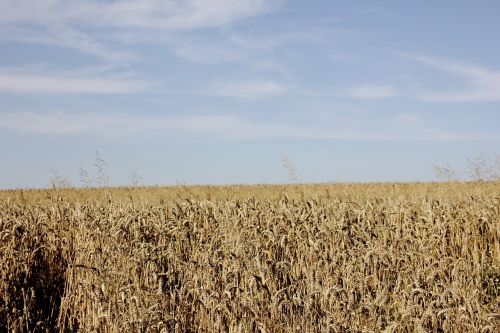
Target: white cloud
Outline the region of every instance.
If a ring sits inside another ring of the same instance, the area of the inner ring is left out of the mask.
[[[73,49],[117,63],[126,63],[137,58],[136,54],[124,50],[124,40],[117,39],[117,36],[131,36],[142,35],[140,42],[148,41],[153,36],[153,41],[165,41],[165,37],[175,31],[188,31],[208,27],[223,27],[239,20],[265,12],[277,6],[282,0],[115,0],[111,1],[81,0],[0,0],[0,40],[17,41],[25,43],[44,44]],[[186,60],[196,63],[216,63],[235,60],[239,55],[232,50],[207,49],[203,44],[180,42],[167,38],[175,53]]]
[[[324,130],[291,127],[284,124],[260,123],[245,118],[228,115],[154,116],[125,114],[85,113],[53,112],[46,113],[24,112],[0,112],[0,129],[14,131],[32,135],[59,136],[87,134],[116,137],[120,137],[139,134],[172,135],[179,138],[179,131],[182,135],[220,138],[243,139],[247,140],[271,138],[333,139],[345,139],[349,140],[368,139],[378,139],[375,135],[364,132],[351,131],[343,129],[335,130]]]
[[[15,93],[31,93],[54,94],[65,93],[78,94],[82,93],[103,94],[130,93],[136,93],[145,91],[151,86],[145,82],[114,78],[90,77],[75,77],[58,75],[34,75],[14,73],[0,73],[0,92]]]
[[[57,136],[70,134],[74,134],[85,131],[87,124],[80,122],[76,116],[72,118],[62,113],[48,113],[40,114],[32,112],[12,112],[8,113],[0,113],[0,128],[25,133],[40,135],[46,135]]]
[[[242,98],[249,99],[258,99],[280,95],[286,92],[288,88],[280,83],[270,80],[256,80],[252,81],[243,81],[237,82],[219,81],[214,83],[210,92],[210,94],[221,96]]]
[[[234,128],[236,124],[232,118],[216,116],[202,116],[184,117],[170,116],[156,117],[136,115],[121,115],[101,113],[80,113],[58,112],[39,113],[31,112],[12,112],[8,113],[0,113],[0,128],[32,134],[58,136],[72,134],[83,134],[116,135],[120,136],[155,131],[159,131],[171,129],[194,131],[218,131],[225,128]]]
[[[90,26],[158,28],[163,29],[192,29],[213,26],[221,26],[259,13],[268,10],[275,5],[277,1],[253,0],[126,0],[104,1],[80,0],[71,1],[61,0],[0,0],[0,22],[7,23],[23,23],[43,25],[78,23]]]
[[[47,26],[46,28],[26,26],[22,27],[16,26],[8,26],[4,27],[0,26],[0,39],[5,40],[17,41],[27,43],[52,45],[54,46],[78,50],[80,52],[100,57],[109,60],[117,62],[134,59],[136,56],[129,52],[112,50],[112,49],[97,41],[81,31],[76,30],[64,25]]]
[[[364,14],[368,14],[380,16],[388,16],[393,15],[393,12],[390,11],[384,8],[378,7],[369,7],[371,8],[366,8],[357,10],[356,12],[359,13]]]
[[[363,85],[352,89],[348,92],[348,96],[350,97],[362,99],[383,99],[395,96],[396,94],[395,90],[392,86],[384,85]]]
[[[253,63],[251,65],[252,70],[258,72],[272,72],[278,74],[285,79],[289,81],[294,81],[294,76],[292,72],[288,66],[281,62],[277,60],[272,58],[268,58],[260,61],[256,61]]]
[[[28,112],[0,112],[0,129],[24,133],[32,135],[59,136],[86,134],[113,137],[120,137],[138,135],[152,135],[156,138],[164,136],[185,137],[236,139],[251,140],[273,138],[292,138],[326,140],[349,140],[408,141],[442,142],[463,141],[492,141],[496,142],[500,139],[482,134],[478,135],[471,133],[458,133],[427,126],[418,119],[410,115],[402,115],[393,119],[385,119],[388,123],[386,127],[372,126],[368,124],[355,124],[349,127],[332,124],[304,124],[299,126],[288,124],[284,122],[260,122],[239,116],[229,115],[194,115],[180,116],[164,115],[156,116],[140,114],[99,113],[93,112],[46,112],[42,113]]]
[[[135,134],[155,133],[167,135],[176,131],[186,132],[194,134],[208,134],[212,137],[216,136],[251,139],[270,137],[277,137],[310,136],[305,133],[281,126],[258,124],[244,118],[224,115],[159,116],[124,114],[84,113],[54,112],[43,113],[25,112],[0,112],[0,129],[15,131],[30,134],[55,136],[79,134],[89,134],[120,136]]]
[[[465,64],[460,62],[422,55],[404,53],[403,56],[407,58],[422,64],[427,65],[450,74],[461,77],[471,86],[469,89],[461,91],[449,91],[445,92],[427,91],[420,92],[419,98],[425,101],[449,103],[470,102],[483,102],[500,101],[500,71],[493,70],[474,64]]]
[[[187,43],[176,41],[172,41],[171,45],[173,50],[176,55],[186,61],[197,64],[214,64],[232,62],[237,62],[242,60],[241,55],[235,50],[219,45],[220,46],[208,45],[203,45],[203,43],[194,43],[196,42]]]
[[[221,26],[239,19],[257,14],[271,8],[273,1],[257,0],[191,0],[177,15],[173,16],[166,24],[177,28],[184,28],[188,29],[205,26]],[[176,0],[176,5],[180,2]]]
[[[273,31],[271,32],[267,30],[261,31],[258,30],[251,33],[240,33],[232,32],[227,35],[234,44],[246,49],[263,50],[276,48],[285,45],[295,44],[304,45],[329,45],[333,43],[330,36],[337,31],[331,28],[325,28],[311,27],[303,24],[301,26],[295,25],[295,31]]]

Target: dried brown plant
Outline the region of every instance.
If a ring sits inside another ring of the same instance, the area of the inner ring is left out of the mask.
[[[500,325],[500,203],[498,182],[475,183],[254,186],[215,187],[190,187],[193,198],[178,195],[179,187],[122,189],[71,189],[55,191],[0,191],[0,332],[11,332],[497,332]]]

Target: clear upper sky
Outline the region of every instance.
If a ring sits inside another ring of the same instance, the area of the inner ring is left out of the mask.
[[[448,163],[462,171],[467,160],[482,151],[491,156],[500,153],[500,1],[459,1],[211,0],[0,0],[0,188],[47,187],[53,169],[79,186],[79,167],[94,175],[95,149],[105,158],[111,185],[127,184],[131,168],[148,184],[205,183],[215,184],[285,182],[289,180],[281,162],[284,155],[294,164],[300,182],[354,181],[421,181],[436,180],[432,165]]]

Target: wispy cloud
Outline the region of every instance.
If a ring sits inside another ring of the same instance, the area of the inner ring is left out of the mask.
[[[33,112],[8,112],[6,113],[0,113],[0,128],[7,130],[37,135],[62,136],[60,135],[76,134],[85,131],[88,124],[82,123],[80,117],[68,117],[66,114],[57,112],[53,113],[43,113],[41,114]]]
[[[383,99],[393,97],[396,95],[396,91],[392,86],[386,85],[381,85],[367,84],[369,85],[364,85],[351,89],[347,94],[349,97],[361,99]]]
[[[248,33],[234,32],[228,33],[228,38],[234,43],[245,49],[263,50],[277,48],[286,45],[331,45],[335,42],[331,39],[333,35],[340,35],[338,30],[325,26],[312,26],[303,24],[301,25],[297,22],[291,31],[289,27],[283,31],[276,31],[270,32],[266,30],[262,31],[254,31],[250,34]]]
[[[254,0],[126,0],[104,1],[79,0],[75,1],[55,0],[44,1],[26,0],[1,0],[0,22],[9,23],[22,23],[48,25],[66,23],[78,23],[90,26],[125,27],[135,27],[165,29],[193,29],[202,27],[221,26],[252,15],[268,10],[276,5],[277,1]]]
[[[252,80],[248,81],[217,81],[212,84],[212,88],[210,89],[209,94],[220,96],[241,98],[248,99],[259,99],[276,96],[285,93],[288,89],[288,87],[278,82],[271,80]]]
[[[42,113],[28,112],[9,112],[5,113],[0,113],[0,127],[5,129],[22,132],[29,134],[55,136],[81,134],[89,134],[120,136],[171,129],[194,131],[217,131],[226,128],[231,128],[236,125],[233,119],[229,117],[213,116],[199,116],[187,117],[169,116],[155,117],[140,115],[135,115],[125,114],[121,115],[89,112],[83,113],[53,112]]]
[[[370,7],[368,8],[360,9],[355,12],[363,14],[368,14],[382,16],[388,16],[394,14],[389,10],[384,8],[378,7]]]
[[[455,76],[462,77],[466,83],[470,84],[470,88],[462,91],[422,91],[418,97],[425,101],[449,103],[470,102],[483,102],[500,101],[500,71],[490,69],[474,64],[466,64],[461,62],[424,55],[403,53],[403,56],[414,61],[437,69],[448,73]]]
[[[88,54],[100,57],[115,63],[126,63],[139,57],[124,48],[123,40],[116,39],[116,33],[133,36],[137,33],[147,36],[165,36],[172,32],[189,31],[201,28],[226,26],[242,19],[268,11],[277,6],[281,0],[123,0],[105,1],[83,0],[70,1],[60,0],[37,1],[33,0],[0,0],[0,40],[42,44],[73,49]],[[234,57],[233,53],[223,51],[209,53],[197,52],[196,43],[171,43],[176,54],[190,61],[198,63],[211,63],[218,62],[218,57],[225,59]]]
[[[253,71],[260,72],[268,72],[275,73],[279,75],[285,79],[289,81],[294,81],[294,76],[291,69],[283,63],[275,59],[271,58],[260,60],[251,63],[251,67]]]
[[[115,62],[122,62],[134,59],[137,56],[128,51],[116,51],[91,37],[81,31],[69,27],[65,25],[52,25],[45,27],[21,26],[0,26],[0,40],[24,42],[24,43],[43,44],[72,49],[108,60]]]
[[[276,121],[272,122],[262,122],[241,116],[229,115],[188,115],[184,116],[164,115],[156,116],[140,114],[126,114],[85,112],[46,112],[42,113],[28,112],[0,112],[0,129],[34,135],[40,135],[56,137],[70,135],[89,134],[117,138],[127,136],[142,135],[152,135],[156,138],[170,135],[188,137],[231,139],[254,140],[274,138],[290,138],[324,140],[360,140],[446,142],[475,141],[499,141],[499,138],[471,133],[459,133],[427,126],[418,118],[411,115],[403,114],[392,119],[386,119],[390,127],[367,127],[362,124],[357,124],[349,127],[332,124],[306,124],[298,126]]]
[[[229,115],[224,115],[154,116],[133,114],[85,113],[53,112],[42,113],[28,112],[0,112],[0,129],[21,132],[26,134],[56,136],[83,134],[94,134],[108,136],[124,136],[144,133],[163,135],[179,131],[196,135],[215,137],[220,137],[246,139],[257,139],[277,137],[317,137],[318,133],[310,132],[303,129],[297,129],[279,124],[260,124],[246,118]]]
[[[170,45],[176,55],[186,61],[197,64],[214,64],[236,62],[242,61],[242,55],[236,50],[223,45],[204,45],[201,41],[195,42],[192,41],[188,43],[176,40],[170,42]]]
[[[42,94],[106,94],[135,93],[144,92],[151,88],[150,84],[146,82],[120,78],[87,77],[79,76],[54,75],[36,74],[2,73],[0,71],[0,93],[19,93]]]

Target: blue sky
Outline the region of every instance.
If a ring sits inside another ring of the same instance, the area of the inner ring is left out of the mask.
[[[128,184],[130,170],[135,169],[145,184],[186,184],[272,183],[289,181],[281,161],[285,155],[295,166],[300,182],[352,181],[419,181],[436,180],[432,165],[447,163],[462,171],[468,159],[482,152],[492,156],[499,153],[500,133],[500,46],[498,42],[500,1],[382,1],[226,0],[0,0],[0,188],[46,187],[54,170],[78,187],[80,166],[92,175],[96,149],[107,162],[111,185]]]

